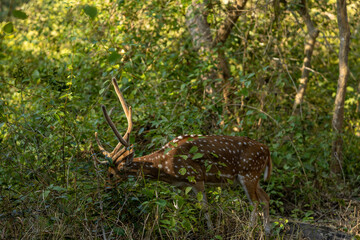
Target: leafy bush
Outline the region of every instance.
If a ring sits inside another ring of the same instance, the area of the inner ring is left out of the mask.
[[[261,225],[249,236],[248,222],[250,212],[243,193],[239,188],[231,189],[209,188],[207,192],[210,204],[211,216],[217,227],[213,237],[207,231],[199,201],[186,190],[180,190],[161,182],[133,179],[123,183],[113,189],[106,189],[105,182],[106,170],[94,165],[92,154],[100,154],[94,147],[94,131],[98,132],[109,149],[117,143],[101,114],[100,103],[115,108],[112,117],[122,131],[126,128],[126,120],[110,86],[110,78],[116,76],[127,101],[133,108],[134,129],[131,138],[138,156],[149,153],[181,134],[190,133],[234,135],[245,135],[268,144],[271,150],[274,167],[272,179],[265,187],[271,195],[271,214],[288,216],[310,221],[335,201],[342,207],[342,197],[358,195],[360,165],[358,159],[360,151],[358,103],[359,99],[357,68],[358,49],[354,48],[350,57],[354,77],[349,80],[345,119],[343,182],[333,191],[336,181],[330,173],[329,164],[332,133],[331,126],[332,100],[336,90],[337,56],[335,49],[328,51],[328,46],[335,48],[338,40],[331,38],[321,38],[313,57],[314,67],[301,117],[290,117],[296,81],[300,76],[298,69],[303,59],[303,45],[305,34],[291,16],[285,16],[276,26],[271,25],[272,13],[259,8],[239,21],[224,48],[231,67],[231,104],[227,107],[219,90],[223,84],[217,80],[204,80],[203,76],[215,67],[213,62],[204,60],[192,47],[192,42],[186,27],[184,14],[191,1],[111,1],[107,2],[86,0],[80,2],[43,0],[45,1],[14,2],[14,8],[1,8],[0,37],[0,142],[1,157],[0,166],[0,220],[1,238],[39,238],[43,239],[82,238],[136,239],[148,237],[159,239],[225,239],[231,236],[238,239],[262,236]],[[332,3],[314,4],[315,20],[326,35],[337,35],[336,21],[328,16],[333,10]],[[207,19],[215,26],[219,26],[223,10],[216,5]],[[348,10],[354,28],[359,16],[356,12]],[[355,47],[359,40],[359,32],[354,32],[352,42]],[[207,86],[212,86],[215,91],[209,94]]]

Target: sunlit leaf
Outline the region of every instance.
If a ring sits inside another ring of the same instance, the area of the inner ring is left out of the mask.
[[[202,192],[198,192],[197,195],[197,199],[198,201],[202,201],[203,200],[203,196]]]
[[[186,187],[185,192],[186,196],[192,189],[192,187]]]
[[[198,153],[194,154],[195,155],[191,158],[194,160],[197,159],[202,158],[204,154],[200,153]]]
[[[179,146],[178,145],[178,144],[174,142],[170,142],[171,145],[175,147]]]
[[[189,182],[194,183],[196,182],[195,177],[196,176],[188,176],[187,178]]]
[[[187,174],[185,173],[187,172],[185,168],[182,168],[179,170],[179,174],[183,175]]]

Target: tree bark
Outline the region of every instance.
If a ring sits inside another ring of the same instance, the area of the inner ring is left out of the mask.
[[[231,32],[242,12],[246,4],[247,0],[237,0],[234,6],[230,6],[228,9],[227,16],[223,23],[221,25],[216,34],[216,36],[213,42],[213,47],[216,47],[218,55],[218,68],[221,69],[220,76],[219,76],[223,81],[223,97],[225,105],[225,110],[229,112],[228,106],[229,104],[229,96],[231,84],[229,80],[231,77],[231,73],[228,61],[225,54],[223,47],[224,44],[228,38]]]
[[[356,108],[356,112],[357,114],[360,113],[360,97],[359,99],[360,93],[360,79],[359,82],[357,90],[357,95],[359,100],[357,102]]]
[[[196,51],[209,51],[211,47],[212,43],[212,38],[210,30],[210,26],[207,21],[208,12],[207,7],[207,2],[206,0],[202,3],[197,3],[197,1],[193,1],[192,3],[188,8],[186,14],[186,24],[190,33],[193,42],[193,46]]]
[[[229,80],[231,77],[230,67],[224,51],[223,46],[230,34],[233,27],[234,27],[246,4],[247,0],[237,0],[233,6],[229,6],[227,10],[227,16],[217,31],[214,38],[211,35],[210,26],[207,21],[208,10],[210,6],[207,1],[199,3],[195,0],[192,3],[189,7],[186,14],[187,18],[186,23],[192,37],[194,48],[202,54],[206,56],[205,52],[209,52],[212,56],[215,52],[218,57],[210,60],[215,62],[216,68],[211,71],[205,78],[215,79],[216,77],[222,79],[222,92],[225,104],[225,108],[227,108],[229,101],[229,96],[230,84]]]
[[[304,50],[305,56],[301,70],[301,77],[299,86],[296,94],[294,103],[293,108],[293,115],[297,115],[300,111],[301,114],[302,112],[301,104],[302,105],[309,77],[310,70],[311,66],[311,60],[316,40],[319,34],[319,30],[315,27],[313,21],[312,21],[308,11],[307,1],[305,0],[300,1],[302,5],[299,11],[301,16],[307,27],[308,32],[305,43]],[[298,106],[300,106],[299,108],[298,110]]]
[[[350,41],[350,29],[348,21],[346,5],[346,0],[337,0],[337,13],[339,32],[340,43],[339,56],[339,73],[338,84],[334,107],[334,112],[332,121],[332,125],[334,132],[334,137],[332,145],[332,154],[331,171],[337,174],[341,173],[343,157],[342,152],[343,141],[342,138],[343,129],[344,113],[344,104],[346,92],[346,86],[349,75],[348,57]]]
[[[194,50],[198,52],[205,62],[213,62],[212,55],[213,50],[212,47],[212,38],[210,26],[207,20],[209,6],[208,5],[208,1],[206,0],[202,3],[199,3],[195,0],[192,3],[188,8],[186,12],[186,24],[190,34],[192,38],[193,46]],[[217,74],[215,69],[211,69],[209,72],[201,76],[201,78],[203,81],[207,79],[217,79]],[[205,87],[205,92],[210,95],[214,95],[214,89],[209,85]]]

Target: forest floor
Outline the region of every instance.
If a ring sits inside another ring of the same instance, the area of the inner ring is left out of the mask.
[[[354,198],[352,199],[343,199],[342,204],[335,204],[331,207],[327,209],[321,209],[315,212],[313,220],[303,222],[291,220],[283,220],[287,218],[280,218],[274,221],[277,226],[284,225],[278,235],[282,236],[286,239],[309,239],[313,240],[342,239],[360,239],[360,198]]]

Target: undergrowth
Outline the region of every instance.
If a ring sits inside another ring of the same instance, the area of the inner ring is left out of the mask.
[[[100,104],[115,107],[112,117],[121,132],[125,128],[126,120],[110,87],[111,78],[116,77],[128,104],[132,106],[134,127],[130,140],[138,157],[156,150],[177,136],[188,133],[198,134],[247,136],[269,146],[274,166],[271,181],[261,184],[271,197],[270,214],[272,219],[274,239],[301,239],[300,235],[286,236],[285,231],[291,221],[330,226],[340,231],[360,236],[359,212],[360,154],[358,71],[358,49],[353,47],[349,59],[354,76],[349,79],[345,106],[343,142],[343,163],[340,176],[334,176],[330,171],[332,135],[331,121],[338,74],[337,37],[337,27],[332,1],[313,2],[319,29],[325,29],[330,38],[320,37],[311,60],[313,69],[300,116],[292,116],[292,107],[303,58],[303,45],[306,34],[289,12],[278,24],[273,24],[272,9],[255,6],[237,24],[223,48],[231,70],[229,104],[225,104],[221,91],[224,86],[216,79],[204,79],[211,69],[216,69],[214,63],[195,51],[185,21],[185,12],[191,1],[131,1],[104,1],[86,0],[74,3],[73,1],[32,0],[28,1],[4,1],[14,3],[15,15],[7,8],[0,7],[0,138],[0,239],[265,239],[260,216],[254,230],[249,224],[251,208],[241,188],[206,188],[212,220],[216,228],[212,234],[206,227],[203,212],[197,198],[186,191],[161,182],[135,178],[111,188],[106,185],[106,168],[94,165],[93,154],[102,155],[95,146],[94,131],[98,132],[106,147],[115,146],[117,142],[102,116]],[[358,29],[357,1],[348,12],[352,29]],[[209,20],[216,28],[223,16],[216,11],[209,13]],[[352,45],[359,46],[359,31],[353,31]]]

